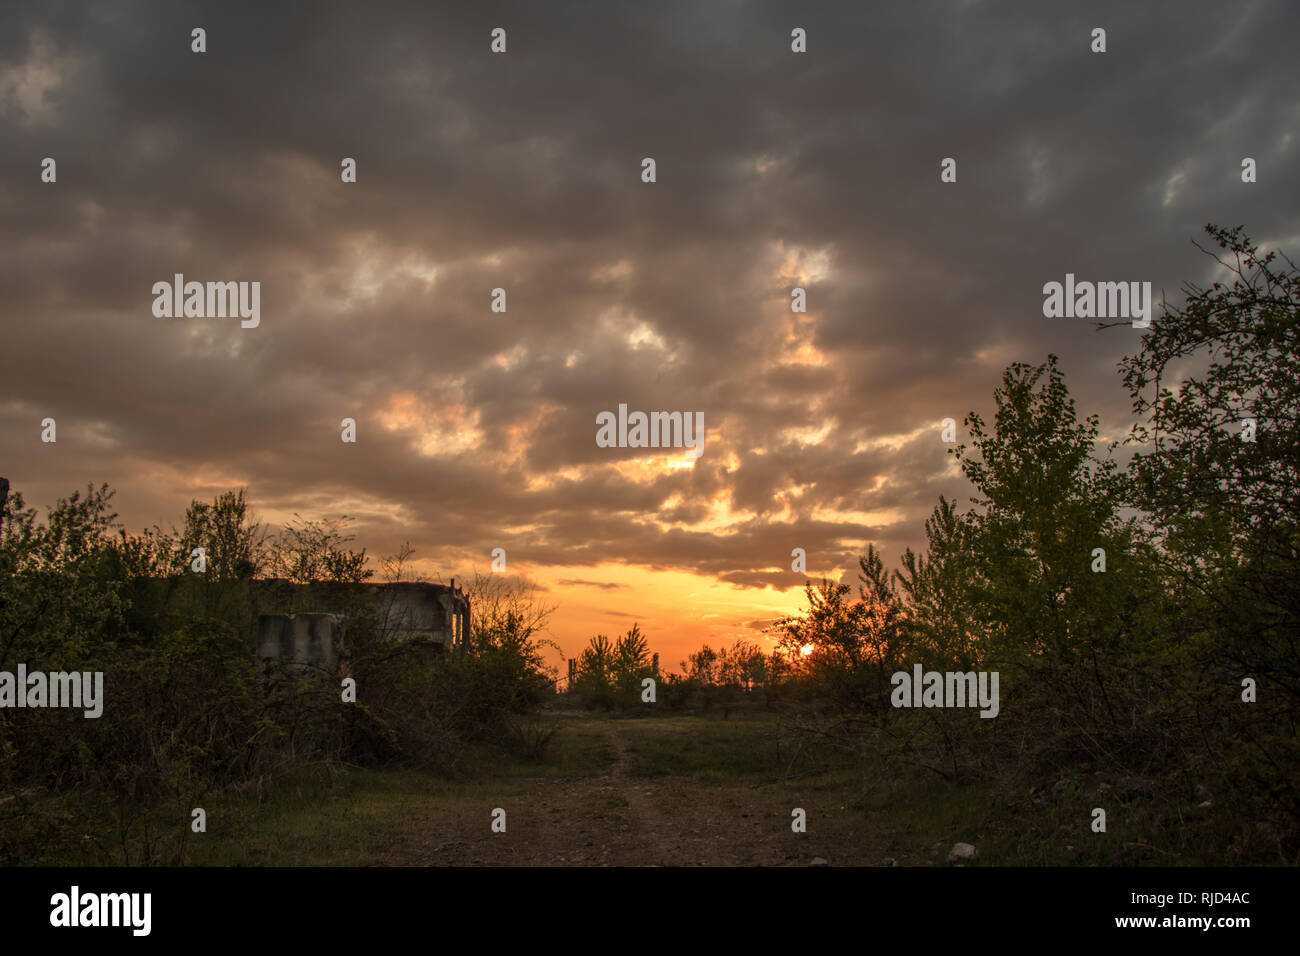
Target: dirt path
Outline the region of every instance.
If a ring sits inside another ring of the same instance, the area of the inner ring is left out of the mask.
[[[625,866],[686,865],[887,865],[891,851],[870,833],[861,813],[846,809],[844,789],[798,780],[755,783],[738,780],[703,781],[687,776],[633,776],[629,771],[630,758],[626,727],[611,721],[604,734],[614,758],[606,772],[594,777],[513,779],[514,793],[496,800],[468,799],[441,801],[412,822],[412,839],[394,848],[381,863],[389,865]],[[494,834],[489,826],[494,807],[506,810],[507,832]],[[792,808],[805,809],[808,829],[803,834],[791,832]]]

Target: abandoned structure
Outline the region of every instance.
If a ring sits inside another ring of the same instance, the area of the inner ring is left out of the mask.
[[[255,656],[261,661],[281,663],[293,669],[320,668],[336,674],[348,661],[345,608],[370,611],[382,639],[400,641],[423,636],[447,652],[464,653],[470,624],[470,600],[454,580],[448,585],[408,582],[389,584],[333,585],[322,591],[282,581],[258,582],[266,593],[274,593],[281,602],[288,595],[294,607],[313,606],[313,610],[258,615]]]
[[[341,615],[329,613],[299,613],[295,614],[263,614],[258,617],[256,656],[260,661],[282,663],[289,671],[299,671],[314,667],[333,673],[339,673],[340,659],[346,655],[344,622]]]

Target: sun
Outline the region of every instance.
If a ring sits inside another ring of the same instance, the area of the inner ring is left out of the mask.
[[[800,653],[803,657],[807,657],[811,656],[814,650],[814,645],[810,643],[802,646],[800,649]]]

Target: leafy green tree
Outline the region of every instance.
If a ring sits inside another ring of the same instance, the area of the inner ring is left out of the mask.
[[[595,685],[606,687],[612,683],[613,667],[613,646],[608,637],[602,634],[598,634],[589,639],[588,645],[579,655],[578,670],[581,676]]]
[[[266,535],[260,524],[252,519],[246,498],[246,490],[241,489],[220,494],[211,504],[194,500],[187,510],[183,529],[178,540],[180,563],[189,566],[194,549],[203,547],[206,558],[206,580],[223,581],[251,578],[258,574],[265,560],[264,544]]]
[[[625,697],[630,694],[640,694],[642,679],[654,676],[650,650],[647,641],[635,622],[631,629],[615,641],[611,656],[611,676],[613,681]]]
[[[555,673],[544,662],[545,649],[560,650],[556,644],[542,635],[556,607],[541,600],[536,586],[522,579],[476,573],[466,590],[471,603],[471,616],[466,663],[483,674],[483,693],[491,698],[503,698],[509,711],[516,712],[538,703],[545,691],[553,691]]]
[[[924,661],[948,661],[965,671],[979,658],[980,623],[975,616],[973,600],[978,579],[977,565],[972,559],[973,525],[967,516],[958,513],[955,503],[942,497],[924,526],[927,542],[925,553],[915,553],[909,548],[903,553],[896,579],[902,593],[906,652]]]
[[[1194,620],[1214,623],[1215,631],[1235,638],[1215,643],[1241,670],[1278,676],[1292,689],[1300,683],[1300,507],[1300,277],[1289,259],[1286,268],[1276,266],[1278,252],[1263,253],[1238,227],[1230,230],[1211,225],[1206,228],[1226,256],[1214,256],[1232,278],[1231,285],[1216,282],[1208,289],[1189,284],[1187,301],[1144,334],[1140,352],[1121,363],[1136,413],[1141,417],[1128,439],[1136,448],[1131,465],[1130,500],[1148,515]],[[1254,422],[1254,441],[1244,440],[1246,418]]]
[[[1168,309],[1165,317],[1143,334],[1141,349],[1120,364],[1139,420],[1130,438],[1137,448],[1132,462],[1138,500],[1168,535],[1191,534],[1202,548],[1223,531],[1239,545],[1272,547],[1267,531],[1278,526],[1284,543],[1300,512],[1300,276],[1287,258],[1288,269],[1276,266],[1278,252],[1263,253],[1238,227],[1230,230],[1211,225],[1206,228],[1227,258],[1212,254],[1231,278],[1231,286],[1215,281],[1208,290],[1188,283],[1186,304]],[[1255,422],[1255,441],[1242,440],[1246,418]]]
[[[708,686],[716,683],[717,679],[716,670],[719,658],[718,652],[711,648],[708,644],[704,644],[699,650],[688,655],[687,659],[681,663],[682,669],[687,679],[696,682],[701,686]]]
[[[612,641],[605,635],[594,635],[578,657],[575,688],[587,705],[609,708],[620,705],[629,706],[640,701],[641,681],[646,677],[654,677],[654,667],[647,642],[638,625],[634,624],[627,633]]]
[[[954,452],[978,494],[975,510],[950,526],[970,548],[974,567],[956,565],[974,617],[966,622],[969,645],[959,659],[1003,672],[1006,720],[1046,721],[1059,732],[1045,744],[1044,755],[1075,753],[1113,762],[1145,745],[1132,713],[1150,707],[1153,701],[1134,690],[1133,673],[1146,669],[1158,650],[1157,616],[1162,605],[1159,575],[1150,544],[1134,517],[1120,515],[1124,479],[1113,456],[1098,457],[1099,419],[1095,414],[1080,420],[1054,355],[1043,365],[1012,364],[995,393],[996,415],[991,429],[977,413],[967,417],[973,448],[961,445]]]
[[[356,537],[346,530],[352,519],[345,515],[338,518],[305,519],[295,512],[294,519],[271,542],[266,558],[266,567],[273,576],[300,584],[323,582],[350,584],[361,583],[371,578],[375,572],[367,567],[366,549],[355,551],[345,546]]]
[[[767,679],[767,658],[757,644],[742,639],[721,653],[719,664],[719,678],[722,683],[750,689],[765,684]]]
[[[778,648],[791,662],[796,673],[807,679],[820,695],[830,701],[842,716],[858,715],[880,711],[885,687],[880,681],[881,663],[873,615],[878,611],[864,600],[855,601],[850,598],[851,586],[824,580],[818,585],[806,584],[805,591],[809,606],[805,613],[780,619],[767,628],[778,634]]]
[[[114,557],[114,536],[117,514],[110,509],[113,492],[106,484],[60,499],[49,509],[44,523],[38,522],[35,509],[27,508],[21,492],[13,491],[7,498],[0,535],[0,669],[8,669],[21,659],[35,669],[42,660],[75,667],[97,648],[119,637],[124,605]]]
[[[606,635],[598,634],[590,638],[587,645],[578,655],[577,672],[573,687],[586,706],[610,709],[617,703],[614,693],[614,645]]]
[[[1275,251],[1264,253],[1242,230],[1206,226],[1219,251],[1210,253],[1225,271],[1208,289],[1188,283],[1185,304],[1171,308],[1144,333],[1140,350],[1120,364],[1138,421],[1127,442],[1134,448],[1127,498],[1149,521],[1172,601],[1162,627],[1181,682],[1180,709],[1197,715],[1188,757],[1217,772],[1223,786],[1285,818],[1293,837],[1300,826],[1300,746],[1294,729],[1300,722],[1300,277],[1293,262]],[[1246,677],[1257,683],[1256,703],[1243,704],[1241,684]]]
[[[1078,649],[1073,640],[1098,602],[1111,606],[1110,587],[1119,576],[1114,566],[1125,554],[1128,536],[1117,514],[1118,483],[1114,458],[1096,459],[1094,452],[1099,440],[1099,419],[1095,414],[1080,421],[1054,355],[1043,365],[1012,364],[995,393],[996,411],[992,428],[975,412],[965,418],[974,448],[962,444],[954,450],[964,473],[977,490],[974,540],[980,560],[975,594],[987,633],[978,637],[1011,660],[1046,654],[1048,661],[1064,661]],[[1111,575],[1103,577],[1092,570],[1095,549],[1104,550]]]

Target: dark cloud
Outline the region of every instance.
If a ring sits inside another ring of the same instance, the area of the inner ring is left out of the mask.
[[[467,567],[500,546],[526,564],[577,566],[608,562],[699,571],[747,588],[783,583],[794,546],[807,549],[810,573],[850,566],[869,540],[893,556],[917,540],[938,495],[969,496],[938,437],[939,420],[985,410],[1005,364],[1059,354],[1080,407],[1120,431],[1129,407],[1114,368],[1135,334],[1041,316],[1041,285],[1064,275],[1150,281],[1171,294],[1207,267],[1190,243],[1206,222],[1245,223],[1255,238],[1300,248],[1294,49],[1300,10],[1287,2],[1094,4],[1084,11],[1030,3],[831,3],[383,5],[6,4],[0,14],[0,282],[6,336],[0,352],[0,465],[31,502],[47,503],[92,479],[113,482],[128,524],[178,520],[190,497],[244,483],[267,514],[348,511],[374,553],[409,539],[442,567]],[[623,402],[632,409],[704,412],[705,454],[688,470],[594,445],[595,415]],[[153,318],[150,286],[174,275],[262,282],[262,326],[245,331],[233,320]],[[808,288],[809,316],[789,313],[789,289]],[[789,53],[791,27],[808,29],[809,54]],[[1109,53],[1088,52],[1091,27],[1107,27]],[[493,26],[508,29],[509,53],[487,52]],[[1241,157],[1259,160],[1259,184],[1240,183]],[[939,160],[957,158],[958,184],[939,183]],[[42,157],[58,159],[58,184],[38,181]],[[38,441],[43,417],[58,419],[58,445]],[[358,159],[358,183],[339,183],[342,157]],[[358,420],[358,444],[339,442],[342,418]],[[189,52],[192,27],[206,27],[208,53]],[[658,183],[639,182],[644,156],[657,158]],[[508,312],[488,310],[494,287],[508,290]]]

